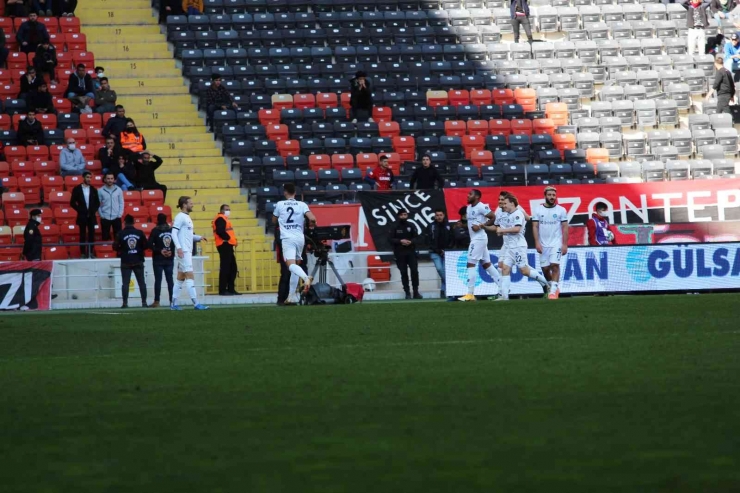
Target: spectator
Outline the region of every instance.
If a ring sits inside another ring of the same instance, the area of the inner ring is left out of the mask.
[[[460,220],[452,226],[452,231],[454,248],[458,250],[464,250],[468,249],[471,240],[467,223],[467,206],[464,206],[459,209],[458,215],[459,213]]]
[[[227,296],[240,295],[235,289],[235,280],[237,276],[238,269],[234,251],[237,245],[237,239],[231,221],[229,220],[230,212],[230,205],[224,204],[220,207],[220,211],[212,223],[212,228],[216,247],[218,251],[220,260],[219,281],[219,296]]]
[[[28,20],[21,24],[16,34],[16,38],[20,46],[20,50],[26,54],[35,52],[38,46],[44,42],[49,42],[49,34],[44,24],[39,22],[37,14],[32,12],[28,16]]]
[[[98,158],[101,162],[104,174],[110,171],[116,174],[115,171],[118,166],[118,157],[121,153],[121,149],[116,146],[116,142],[112,137],[108,137],[105,142],[105,146],[99,150]]]
[[[369,171],[366,176],[365,181],[372,185],[376,186],[376,189],[385,191],[390,190],[395,177],[389,166],[389,159],[387,155],[380,156],[379,166],[373,170]]]
[[[122,148],[133,153],[140,153],[146,149],[147,145],[144,136],[137,130],[136,125],[133,119],[127,117],[125,130],[121,133],[119,137]]]
[[[445,268],[445,251],[453,245],[454,238],[452,230],[447,220],[445,212],[442,208],[435,210],[434,220],[429,226],[427,232],[427,239],[431,253],[430,257],[441,280],[441,288],[440,297],[445,299],[446,295]]]
[[[80,239],[82,254],[83,258],[94,258],[94,252],[93,246],[95,238],[96,214],[98,212],[100,205],[98,194],[91,184],[92,178],[91,172],[86,170],[82,174],[83,178],[83,182],[73,188],[71,195],[70,207],[77,212],[76,224],[80,227]]]
[[[203,0],[183,0],[182,5],[183,9],[187,15],[199,15],[203,14],[204,8],[204,4]]]
[[[155,174],[155,171],[162,165],[163,161],[159,156],[153,155],[148,151],[144,151],[136,162],[135,164],[136,170],[136,182],[141,189],[146,190],[161,190],[165,199],[168,190],[167,186],[157,182]]]
[[[5,35],[4,30],[0,26],[0,68],[5,68],[7,64],[7,59],[9,55],[9,51],[6,45]]]
[[[430,156],[426,155],[422,157],[422,167],[416,169],[412,175],[410,182],[411,189],[434,189],[435,182],[441,190],[444,186],[444,180],[436,168],[432,166]]]
[[[55,0],[52,5],[52,8],[55,16],[73,17],[77,6],[78,0]]]
[[[688,55],[704,55],[706,52],[706,29],[709,25],[706,12],[708,5],[703,5],[701,0],[688,0],[687,8],[688,8],[687,16],[688,38]]]
[[[159,24],[166,24],[166,20],[167,16],[184,15],[183,5],[181,0],[163,0],[160,2],[159,17]]]
[[[62,149],[60,155],[60,167],[62,176],[78,176],[84,174],[86,162],[80,150],[76,148],[76,142],[74,138],[69,138],[67,141],[67,147]]]
[[[121,288],[123,301],[122,308],[128,308],[128,300],[130,287],[131,273],[135,275],[142,301],[142,307],[147,308],[147,291],[144,274],[144,270],[145,252],[148,246],[147,239],[142,231],[136,228],[134,224],[134,218],[130,215],[125,215],[125,226],[123,230],[119,232],[114,243],[114,248],[118,253],[121,260],[120,266],[121,270],[122,284]]]
[[[108,78],[104,77],[100,79],[100,89],[96,92],[94,101],[96,106],[95,111],[100,114],[109,113],[115,111],[117,96],[116,92],[110,88]]]
[[[38,226],[42,223],[42,211],[39,209],[33,209],[30,213],[30,219],[25,227],[23,236],[24,238],[23,251],[22,249],[23,258],[27,261],[40,261],[42,258],[42,250],[43,240]]]
[[[412,299],[412,295],[409,287],[409,279],[408,270],[411,270],[411,284],[413,288],[413,299],[423,299],[418,290],[419,284],[418,265],[415,242],[417,238],[416,226],[408,221],[408,211],[401,209],[398,213],[398,221],[394,226],[389,235],[389,240],[392,245],[397,267],[401,274],[402,283],[406,299]]]
[[[28,10],[25,4],[27,0],[5,0],[5,16],[12,17],[26,17],[28,14]]]
[[[95,92],[99,91],[102,85],[101,83],[101,79],[105,77],[104,70],[104,68],[100,66],[96,66],[94,70],[96,76],[93,80],[93,87]],[[110,112],[114,111],[115,110],[111,110]]]
[[[121,134],[126,128],[128,120],[125,115],[125,108],[121,105],[116,105],[115,110],[115,116],[111,117],[106,124],[102,132],[103,137],[107,137],[111,136],[118,140]]]
[[[90,100],[93,100],[95,96],[93,89],[92,77],[86,73],[86,69],[84,64],[77,64],[76,71],[69,75],[68,85],[65,93],[70,100],[81,113],[93,113],[89,105]]]
[[[518,44],[520,35],[520,25],[523,26],[529,42],[531,46],[533,40],[530,19],[530,10],[527,0],[512,0],[510,7],[511,22],[514,34],[514,42]]]
[[[135,164],[129,159],[127,154],[121,153],[117,156],[117,165],[113,171],[116,177],[116,184],[119,186],[125,191],[136,188],[135,184],[136,180],[136,171]]]
[[[24,146],[33,145],[45,145],[44,132],[41,122],[36,119],[35,114],[35,110],[29,109],[27,113],[26,118],[21,120],[18,125],[17,137],[20,144]]]
[[[58,64],[56,48],[47,40],[45,40],[37,47],[35,56],[33,60],[33,64],[43,83],[44,78],[47,74],[52,82],[55,83],[56,79],[56,73],[55,69]]]
[[[609,219],[608,206],[602,202],[598,202],[595,206],[595,211],[587,224],[588,237],[589,245],[595,246],[604,245],[616,245],[616,239],[609,223]]]
[[[366,121],[371,120],[373,107],[372,87],[370,82],[367,78],[367,74],[362,71],[357,71],[354,79],[350,79],[351,93],[350,97],[351,115],[354,124],[358,121]]]
[[[37,77],[35,68],[32,66],[28,66],[26,73],[20,79],[20,91],[18,97],[20,99],[26,100],[29,94],[37,91],[40,84],[43,80],[41,77]]]
[[[112,228],[114,239],[122,229],[121,219],[124,211],[124,201],[122,189],[115,184],[115,174],[109,171],[104,174],[104,186],[98,189],[98,193],[100,205],[99,211],[101,226],[102,239],[107,242],[111,237],[110,232]]]
[[[732,74],[724,65],[724,58],[719,54],[715,59],[715,67],[716,73],[714,82],[706,97],[707,101],[714,95],[716,95],[717,101],[717,113],[731,113],[729,108],[730,102],[735,97],[735,86]]]
[[[718,27],[718,34],[722,34],[722,20],[727,19],[731,19],[731,13],[738,5],[737,0],[711,0],[709,7],[713,17],[717,23]]]
[[[157,225],[150,234],[149,239],[149,249],[153,251],[152,260],[155,280],[154,289],[154,301],[150,307],[155,308],[160,307],[160,295],[163,273],[168,287],[169,304],[172,304],[172,297],[174,281],[173,277],[174,255],[174,243],[172,239],[171,227],[167,223],[167,216],[160,212],[157,216]]]
[[[36,113],[43,114],[56,114],[56,109],[54,108],[52,95],[48,91],[48,84],[42,80],[37,91],[29,94],[26,101],[29,110],[33,109]]]
[[[740,69],[740,37],[737,33],[733,33],[729,41],[725,42],[723,51],[724,53],[723,60],[723,64],[725,68],[734,74],[736,72]]]
[[[213,114],[218,110],[238,109],[238,105],[233,100],[227,89],[222,84],[222,80],[221,76],[213,73],[211,86],[207,90],[205,96],[205,100],[207,112],[207,124],[209,124],[210,131],[213,133],[214,129]]]
[[[34,11],[40,16],[46,16],[50,17],[54,15],[52,9],[52,0],[33,0],[33,7]]]

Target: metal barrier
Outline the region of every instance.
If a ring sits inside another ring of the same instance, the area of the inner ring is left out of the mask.
[[[277,261],[273,250],[272,243],[268,238],[257,238],[239,239],[235,252],[238,270],[235,288],[239,292],[244,294],[263,293],[276,293],[280,275],[280,265]],[[207,294],[218,294],[219,266],[220,258],[214,242],[209,236],[207,243],[201,243],[201,252],[206,258],[204,266],[206,273],[205,281]]]

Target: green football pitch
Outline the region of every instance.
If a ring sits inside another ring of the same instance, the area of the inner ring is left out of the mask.
[[[740,492],[740,295],[589,297],[590,298],[471,303],[405,302],[300,308],[254,307],[213,309],[207,312],[129,309],[0,316],[0,492],[299,492],[667,492]]]

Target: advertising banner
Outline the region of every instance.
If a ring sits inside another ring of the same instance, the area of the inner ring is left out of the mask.
[[[740,289],[740,242],[727,243],[699,244],[666,244],[631,246],[593,247],[571,247],[561,264],[560,290],[562,294],[575,293],[677,291],[688,291]],[[448,296],[461,296],[467,293],[467,251],[455,251],[446,253],[446,287]],[[523,276],[514,268],[512,272],[511,295],[528,294],[542,294],[542,289],[537,282]],[[475,295],[497,295],[497,286],[479,264]],[[539,269],[539,254],[532,248],[528,253],[528,264]],[[490,251],[491,260],[495,265],[498,261],[498,251]]]
[[[37,262],[8,262],[0,263],[0,310],[16,310],[20,309],[39,310],[49,310],[51,305],[51,278],[53,270],[53,261],[39,261]]]
[[[401,191],[380,193],[376,192],[362,192],[358,193],[366,221],[377,251],[392,251],[388,238],[393,226],[397,221],[398,210],[406,210],[409,214],[409,221],[416,226],[419,235],[423,235],[427,227],[433,220],[435,209],[440,208],[445,210],[445,196],[442,190],[421,190],[417,191]]]

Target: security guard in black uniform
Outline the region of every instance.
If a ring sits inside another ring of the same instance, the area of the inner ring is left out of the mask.
[[[144,272],[145,250],[148,248],[147,239],[143,232],[134,226],[134,218],[130,215],[126,215],[124,221],[125,227],[118,234],[114,243],[114,248],[118,253],[121,260],[122,288],[123,308],[128,308],[129,286],[132,272],[134,273],[140,291],[142,302],[142,307],[147,307],[147,291],[145,281]]]
[[[408,213],[405,209],[398,212],[398,221],[394,226],[389,235],[389,240],[393,247],[397,266],[400,271],[406,299],[412,299],[412,296],[409,287],[409,278],[407,268],[411,270],[411,282],[413,289],[413,299],[422,299],[423,298],[418,290],[419,286],[418,264],[415,243],[418,237],[416,226],[412,223],[408,221]]]
[[[169,298],[169,304],[172,305],[172,297],[174,282],[173,275],[174,259],[175,255],[174,242],[172,239],[172,229],[167,222],[167,216],[160,212],[157,217],[157,226],[151,230],[149,238],[149,248],[153,251],[152,262],[155,280],[154,291],[154,303],[149,307],[154,308],[160,307],[160,296],[163,274],[167,284]]]
[[[24,230],[24,237],[23,256],[26,261],[40,261],[42,257],[42,248],[43,242],[39,227],[42,221],[42,211],[39,209],[33,209],[30,214],[30,218]]]

